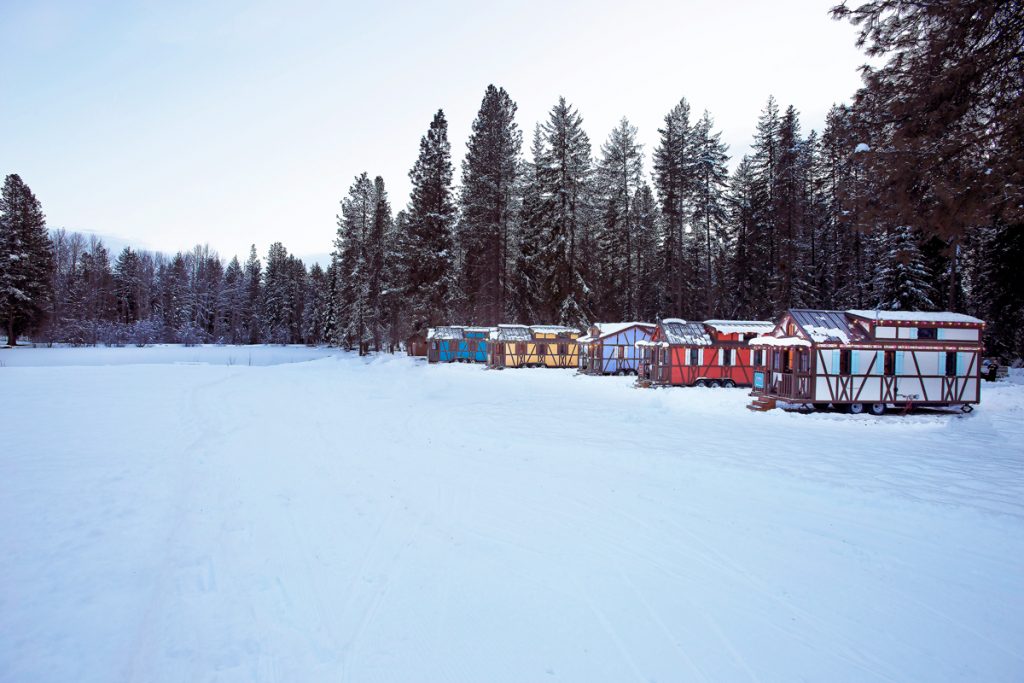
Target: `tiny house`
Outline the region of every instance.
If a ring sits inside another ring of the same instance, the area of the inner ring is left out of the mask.
[[[867,410],[880,416],[891,406],[910,408],[919,406],[956,407],[968,413],[980,399],[980,367],[984,321],[959,313],[935,312],[850,310],[846,311],[790,309],[769,333],[749,341],[756,354],[754,391],[760,398],[754,409],[772,407],[777,400],[820,407],[834,406],[855,414]]]
[[[595,323],[589,329],[587,334],[577,340],[579,347],[579,371],[584,374],[596,375],[625,374],[637,374],[641,358],[641,349],[636,346],[637,342],[650,340],[656,328],[655,324],[639,322],[624,322],[622,323]]]
[[[462,362],[485,363],[487,359],[487,343],[492,328],[484,327],[464,327],[463,332],[463,338],[457,341],[456,354],[456,360]]]
[[[427,349],[427,359],[429,363],[450,362],[456,361],[459,345],[464,339],[464,328],[456,326],[442,326],[428,329],[426,337]]]
[[[536,367],[575,368],[578,362],[578,344],[579,330],[561,326],[549,326],[500,325],[491,332],[487,348],[487,365],[494,368]]]
[[[742,321],[712,320],[704,322],[690,322],[679,319],[665,319],[659,323],[650,340],[636,342],[642,356],[637,380],[642,383],[659,386],[697,386],[720,387],[750,386],[753,382],[752,352],[747,341],[771,330],[774,324],[767,321]]]

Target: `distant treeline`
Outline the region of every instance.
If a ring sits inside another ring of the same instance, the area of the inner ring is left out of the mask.
[[[50,280],[34,314],[17,324],[36,327],[37,338],[75,343],[177,341],[330,343],[362,350],[391,349],[441,323],[545,322],[581,326],[595,320],[655,320],[662,317],[772,319],[787,307],[930,309],[964,311],[986,319],[989,351],[1006,356],[1024,356],[1024,180],[1021,37],[1024,25],[1020,3],[917,3],[895,0],[832,11],[861,28],[860,45],[886,65],[864,69],[864,85],[850,105],[833,106],[821,131],[803,132],[798,111],[769,98],[757,122],[751,151],[729,171],[730,156],[708,111],[696,116],[684,98],[665,115],[647,165],[634,125],[623,118],[595,154],[579,113],[562,98],[533,130],[525,156],[515,103],[503,88],[488,86],[470,136],[456,187],[445,113],[438,111],[421,141],[407,207],[393,216],[383,178],[359,174],[342,200],[332,261],[327,269],[308,268],[276,242],[261,264],[254,247],[245,263],[223,261],[204,247],[170,257],[127,250],[112,256],[97,242],[59,231],[52,235]]]

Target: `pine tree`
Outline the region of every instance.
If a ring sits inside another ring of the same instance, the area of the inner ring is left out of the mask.
[[[290,340],[290,320],[294,302],[290,281],[292,275],[289,260],[289,254],[281,242],[275,242],[269,247],[263,279],[261,309],[261,326],[264,331],[264,338],[268,343],[285,344]]]
[[[634,320],[637,316],[637,287],[638,283],[636,242],[636,230],[632,201],[642,182],[643,157],[642,146],[637,141],[637,129],[624,117],[602,146],[602,158],[597,170],[597,191],[600,197],[602,215],[601,230],[599,234],[599,248],[595,250],[598,269],[595,279],[601,290],[598,294],[599,307],[596,313],[604,319]]]
[[[659,222],[660,218],[656,199],[650,185],[644,181],[635,193],[632,204],[632,222],[635,227],[636,278],[637,282],[636,307],[636,319],[649,321],[658,319],[659,295],[657,289],[659,278],[658,240],[660,228]]]
[[[386,318],[383,297],[387,281],[386,267],[387,241],[392,229],[392,215],[383,178],[377,175],[374,182],[373,196],[374,200],[373,219],[368,236],[364,243],[363,260],[364,265],[362,286],[365,296],[363,304],[364,329],[364,339],[373,345],[374,351],[380,351],[385,333]]]
[[[256,251],[255,245],[251,245],[250,252],[244,268],[244,299],[245,305],[243,315],[243,323],[244,337],[250,345],[263,342],[263,327],[261,323],[262,281],[262,266]]]
[[[661,243],[659,291],[664,294],[658,309],[659,316],[690,315],[689,306],[693,299],[690,289],[691,276],[684,254],[688,243],[687,231],[694,184],[694,167],[692,129],[689,120],[691,107],[683,97],[678,104],[665,116],[664,127],[659,129],[660,141],[654,152],[654,179],[661,205],[663,232]]]
[[[531,145],[531,161],[525,165],[521,177],[522,206],[517,223],[515,258],[510,280],[512,284],[506,314],[521,322],[540,320],[542,281],[542,269],[541,256],[545,232],[548,221],[546,213],[547,204],[542,201],[543,189],[541,185],[540,170],[544,155],[543,136],[540,124],[534,127]]]
[[[725,310],[730,312],[730,317],[743,318],[757,318],[770,314],[765,303],[767,293],[751,278],[751,273],[759,272],[762,266],[758,259],[764,258],[762,246],[758,241],[760,233],[757,222],[758,184],[750,157],[744,156],[732,174],[728,195],[730,218],[730,241],[732,245],[726,277],[736,283],[732,296],[724,306]]]
[[[779,186],[778,177],[780,125],[777,102],[770,96],[758,120],[752,150],[750,170],[753,181],[753,191],[751,202],[752,231],[747,236],[750,270],[745,274],[751,281],[751,285],[761,302],[757,304],[755,313],[760,317],[774,317],[782,304],[779,299],[780,288],[778,267],[780,258],[776,220],[778,213],[775,196]]]
[[[374,194],[374,186],[367,173],[364,172],[355,179],[342,203],[342,211],[338,219],[338,231],[335,243],[337,286],[335,308],[335,343],[348,348],[358,348],[363,353],[369,338],[366,321],[368,302],[367,252],[366,245],[374,220],[376,201]]]
[[[403,261],[407,274],[407,294],[409,302],[410,330],[413,335],[425,334],[427,327],[448,323],[451,315],[451,301],[456,293],[454,265],[453,232],[456,211],[452,196],[452,169],[446,119],[440,109],[434,117],[427,134],[421,138],[419,156],[409,175],[412,183],[412,194],[407,213],[408,241]]]
[[[236,255],[229,263],[225,271],[224,280],[224,285],[221,291],[222,301],[221,307],[224,312],[224,325],[226,341],[232,344],[242,344],[245,340],[243,321],[245,305],[245,274]]]
[[[715,277],[715,262],[724,256],[719,249],[728,216],[727,210],[726,189],[728,182],[728,146],[721,142],[720,133],[713,132],[713,121],[709,112],[705,111],[701,119],[693,128],[694,151],[694,178],[693,211],[691,216],[692,236],[700,262],[694,274],[699,289],[704,291],[704,298],[697,316],[704,318],[714,315],[724,308],[719,300],[721,295],[720,286]]]
[[[547,321],[583,327],[590,321],[591,291],[585,280],[585,263],[589,263],[591,211],[591,151],[589,139],[583,129],[581,115],[562,98],[551,110],[548,121],[542,128],[543,150],[538,167],[538,179],[541,190],[540,199],[546,230],[539,261],[542,265],[541,313]]]
[[[465,320],[490,325],[500,322],[504,313],[509,285],[509,269],[510,251],[516,207],[516,187],[522,141],[522,135],[515,121],[517,107],[504,89],[488,85],[467,144],[467,153],[462,166],[462,185],[460,197],[461,217],[459,224],[460,250],[463,271],[460,279],[465,296]]]
[[[8,345],[15,346],[19,335],[38,326],[49,307],[52,293],[53,251],[40,202],[16,173],[6,176],[0,199],[0,319],[6,327]]]
[[[911,226],[899,226],[886,233],[878,234],[879,252],[882,256],[876,272],[878,299],[877,307],[882,309],[901,310],[930,310],[934,308],[929,281],[929,275],[922,256],[919,244],[919,236]]]

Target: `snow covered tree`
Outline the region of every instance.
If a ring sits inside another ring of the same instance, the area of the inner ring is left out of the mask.
[[[688,240],[687,230],[694,185],[694,157],[692,128],[690,122],[690,106],[683,97],[664,118],[664,127],[659,129],[660,141],[653,154],[654,180],[661,206],[663,234],[660,243],[660,268],[661,278],[658,289],[664,296],[658,307],[659,316],[690,315],[689,306],[693,299],[689,284],[691,277],[684,254]]]
[[[701,319],[718,314],[718,310],[724,310],[719,301],[721,294],[715,275],[715,262],[724,256],[719,249],[728,216],[726,196],[726,189],[728,182],[728,146],[720,140],[721,133],[713,132],[713,121],[709,112],[705,111],[702,117],[693,128],[694,166],[693,211],[691,217],[693,251],[698,257],[693,272],[698,291],[703,291],[704,296],[697,313]]]
[[[412,194],[407,213],[408,239],[403,261],[407,276],[407,287],[411,332],[415,335],[424,334],[428,327],[450,322],[451,301],[455,293],[453,234],[456,212],[451,185],[453,172],[447,130],[447,122],[442,110],[437,111],[426,134],[421,139],[419,156],[409,175],[412,183]]]
[[[255,245],[251,245],[250,252],[244,268],[244,281],[243,285],[245,306],[243,314],[243,324],[244,336],[250,345],[262,342],[261,306],[262,296],[262,266],[256,251]]]
[[[467,153],[462,165],[462,186],[460,196],[461,215],[458,230],[462,269],[461,281],[465,299],[464,319],[474,323],[492,325],[500,322],[504,314],[509,286],[509,261],[516,207],[516,186],[522,143],[522,134],[515,121],[517,107],[504,89],[488,85],[467,144]]]
[[[544,152],[543,133],[538,123],[534,128],[531,145],[531,161],[525,164],[520,177],[520,192],[522,196],[522,204],[517,223],[516,253],[510,279],[512,284],[506,313],[514,320],[525,322],[540,320],[542,277],[541,255],[547,222],[545,211],[547,205],[542,200],[543,189],[540,178],[540,166],[543,162]]]
[[[598,246],[595,250],[597,269],[595,280],[598,285],[596,315],[606,319],[634,320],[637,316],[638,259],[633,207],[632,202],[642,182],[643,160],[642,146],[637,141],[637,129],[624,117],[601,147],[602,156],[596,172],[596,190],[599,197],[601,217]]]
[[[232,344],[241,344],[246,340],[243,325],[243,318],[245,307],[245,274],[236,255],[229,263],[224,273],[224,284],[221,290],[221,307],[224,312],[223,324],[225,341]]]
[[[140,310],[142,303],[141,260],[136,252],[126,246],[119,255],[114,265],[114,278],[115,292],[119,320],[126,324],[132,324],[140,318]]]
[[[658,241],[660,228],[658,206],[653,191],[645,180],[636,191],[631,205],[632,223],[635,229],[634,248],[636,259],[636,320],[657,320],[659,299],[657,288],[659,277]]]
[[[542,126],[543,147],[537,168],[540,190],[541,210],[546,228],[539,258],[542,282],[539,311],[546,321],[583,327],[590,319],[590,289],[585,279],[592,216],[591,199],[591,147],[578,112],[561,97],[550,113],[548,121]]]
[[[6,175],[0,199],[0,318],[6,329],[8,345],[14,346],[20,334],[38,326],[49,307],[52,290],[53,252],[40,202],[17,174]]]
[[[934,306],[931,296],[928,271],[924,263],[919,244],[919,236],[911,226],[898,226],[890,231],[881,233],[876,238],[879,243],[878,253],[882,256],[876,270],[876,290],[879,296],[877,307],[882,309],[903,310],[932,310]]]

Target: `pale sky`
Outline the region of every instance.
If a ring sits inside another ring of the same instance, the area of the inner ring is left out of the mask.
[[[854,47],[855,29],[828,17],[833,0],[610,2],[373,2],[136,0],[132,2],[1,0],[0,35],[6,62],[0,73],[0,173],[18,172],[40,198],[50,226],[114,235],[139,247],[172,252],[206,242],[227,259],[255,243],[262,257],[273,240],[305,258],[330,252],[339,202],[358,172],[384,176],[395,211],[407,205],[408,173],[435,110],[445,109],[457,178],[473,118],[488,83],[504,87],[518,104],[525,149],[533,126],[562,95],[580,110],[595,153],[622,115],[638,127],[648,166],[664,114],[685,95],[696,117],[709,108],[735,161],[748,150],[758,115],[769,95],[800,110],[804,133],[821,128],[829,106],[849,100],[859,84],[857,68],[865,59]]]

